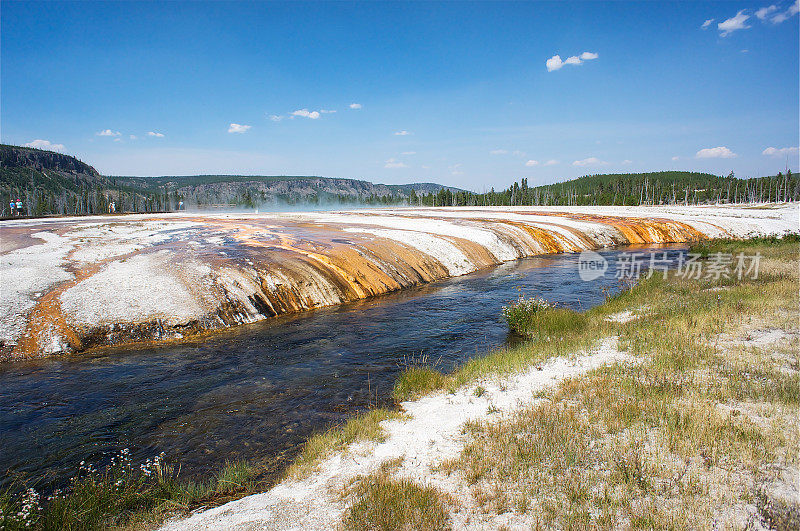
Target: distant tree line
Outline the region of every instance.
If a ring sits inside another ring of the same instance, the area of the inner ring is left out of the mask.
[[[800,200],[800,177],[788,170],[773,176],[743,179],[736,178],[733,171],[726,177],[703,173],[674,171],[649,173],[592,175],[561,183],[531,187],[524,178],[507,189],[498,192],[493,189],[485,193],[443,189],[438,192],[418,196],[414,193],[409,199],[409,204],[424,206],[509,206],[542,205],[570,206],[585,205],[637,205],[783,202]]]
[[[23,205],[23,214],[33,216],[56,215],[86,215],[108,213],[113,202],[115,212],[133,212],[137,213],[162,212],[176,210],[181,197],[176,191],[170,192],[165,190],[145,191],[129,187],[117,186],[114,180],[101,181],[78,174],[67,175],[51,170],[36,170],[29,168],[1,168],[0,173],[0,205],[4,216],[10,215],[10,202],[21,201]]]
[[[155,178],[102,176],[92,167],[73,157],[54,152],[16,146],[0,145],[0,206],[5,217],[11,214],[10,202],[22,201],[22,214],[34,216],[99,214],[113,211],[143,213],[176,211],[182,202],[185,207],[205,209],[311,206],[388,206],[401,205],[424,206],[631,205],[779,202],[800,200],[800,179],[789,170],[767,177],[739,179],[732,172],[726,177],[705,173],[674,171],[646,173],[589,175],[561,183],[530,187],[526,178],[504,190],[478,193],[426,183],[411,185],[378,185],[365,181],[311,177],[267,176],[229,176],[209,175]],[[434,191],[421,193],[416,188]]]

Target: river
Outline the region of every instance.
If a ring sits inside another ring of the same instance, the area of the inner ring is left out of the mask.
[[[390,405],[393,380],[406,366],[425,361],[447,372],[471,357],[520,341],[509,334],[500,309],[520,295],[539,296],[569,308],[587,310],[621,287],[614,275],[615,258],[626,248],[601,251],[611,265],[605,276],[587,283],[578,278],[578,254],[548,255],[508,262],[495,268],[341,306],[274,318],[192,341],[151,347],[107,348],[75,356],[1,364],[0,373],[0,486],[16,478],[45,490],[63,485],[81,461],[101,466],[122,449],[128,447],[135,462],[165,452],[167,460],[179,464],[183,476],[200,477],[210,474],[227,460],[244,459],[265,466],[267,478],[276,476],[310,435],[371,406]],[[667,247],[673,260],[683,251],[680,246]]]

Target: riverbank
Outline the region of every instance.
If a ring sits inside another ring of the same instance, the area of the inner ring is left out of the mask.
[[[630,252],[663,254],[676,263],[685,252],[685,245],[619,247],[599,252],[610,263],[606,274],[590,282],[581,278],[579,268],[580,253],[565,253],[516,260],[490,269],[339,306],[270,319],[199,338],[155,346],[111,347],[89,353],[0,364],[0,441],[0,493],[12,480],[47,492],[60,487],[75,473],[81,460],[101,469],[122,449],[129,448],[131,460],[139,464],[164,451],[167,461],[179,466],[184,480],[203,480],[230,460],[245,461],[259,468],[261,480],[276,481],[308,438],[371,407],[391,405],[393,385],[404,368],[428,356],[441,371],[450,372],[471,358],[518,343],[522,338],[510,334],[501,309],[520,295],[543,294],[563,307],[583,311],[603,303],[607,295],[620,289],[615,267]]]
[[[164,529],[240,527],[289,528],[374,527],[413,528],[552,526],[660,527],[791,526],[797,519],[798,409],[800,402],[797,311],[797,240],[779,242],[712,243],[703,247],[703,252],[761,253],[759,278],[701,280],[654,277],[586,314],[588,322],[579,330],[563,330],[563,336],[496,353],[470,363],[449,376],[422,368],[398,385],[402,392],[424,397],[400,403],[403,417],[383,420],[377,411],[367,423],[380,429],[356,430],[366,419],[308,441],[306,453],[284,481],[270,491],[168,523]]]
[[[359,300],[480,270],[525,257],[633,244],[689,242],[712,237],[744,237],[795,232],[798,204],[712,206],[457,208],[416,209],[412,208],[273,214],[179,214],[7,221],[0,224],[0,360],[15,360],[69,354],[103,346],[174,341],[277,316]]]
[[[166,524],[168,528],[218,528],[238,525],[270,528],[342,526],[356,528],[390,522],[421,528],[535,525],[677,526],[710,527],[710,521],[738,524],[793,517],[782,492],[797,496],[784,478],[796,472],[798,392],[797,240],[780,242],[713,243],[695,249],[706,253],[761,254],[759,279],[710,281],[652,278],[589,312],[572,327],[561,319],[542,319],[534,341],[472,360],[454,372],[442,375],[430,367],[414,367],[399,379],[394,389],[401,411],[376,410],[311,439],[283,481],[273,489]],[[148,478],[148,486],[166,483],[174,488],[145,489],[162,497],[131,496],[124,504],[114,497],[114,483],[92,482],[97,492],[113,503],[93,520],[80,520],[79,513],[55,515],[60,525],[45,526],[35,519],[34,527],[94,526],[153,527],[165,516],[214,505],[259,490],[241,467],[238,476],[192,485],[174,483],[168,473]],[[84,507],[88,500],[67,496],[62,506]],[[54,517],[47,508],[33,518]]]

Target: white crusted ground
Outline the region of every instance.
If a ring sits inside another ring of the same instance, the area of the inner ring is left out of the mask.
[[[62,218],[50,220],[13,220],[0,223],[0,236],[5,242],[4,228],[30,228],[33,237],[44,242],[16,249],[12,244],[2,246],[10,251],[0,253],[0,341],[12,346],[25,331],[27,315],[38,296],[64,281],[73,278],[67,267],[87,268],[96,265],[100,272],[70,288],[61,300],[68,322],[87,326],[103,325],[114,320],[127,323],[145,322],[156,316],[177,324],[202,317],[222,303],[224,292],[252,311],[251,320],[261,318],[247,298],[257,289],[254,270],[233,262],[210,271],[200,271],[184,251],[168,250],[172,257],[151,250],[176,236],[209,266],[202,253],[231,237],[224,225],[231,220],[249,220],[311,223],[368,237],[380,237],[398,241],[440,262],[452,277],[468,273],[477,268],[458,247],[458,238],[476,243],[502,262],[547,249],[520,228],[491,220],[508,220],[550,230],[570,250],[581,251],[589,245],[570,230],[578,230],[597,246],[611,245],[622,236],[614,227],[600,222],[548,214],[562,213],[645,218],[665,218],[684,222],[710,237],[726,235],[741,237],[799,232],[797,204],[737,206],[571,207],[400,208],[341,212],[316,212],[273,214],[217,214],[198,219],[196,214],[140,215],[117,217]],[[260,272],[267,284],[305,292],[311,307],[341,302],[328,279],[319,274],[302,282],[280,277],[277,272]],[[214,255],[224,262],[226,252],[217,248]],[[53,338],[53,345],[67,345],[58,338]]]
[[[68,236],[77,242],[77,247],[69,258],[80,263],[92,263],[126,255],[168,240],[172,231],[180,231],[197,227],[198,223],[166,218],[158,221],[146,220],[128,222],[124,219],[113,222],[105,221],[96,221],[78,224],[75,228],[69,231]]]
[[[72,274],[64,270],[65,258],[74,245],[73,241],[50,232],[42,231],[31,235],[42,242],[0,255],[0,341],[14,345],[26,328],[26,315],[35,305],[35,300],[56,283],[72,279]]]
[[[554,206],[514,207],[513,212],[552,212],[609,216],[669,219],[686,223],[710,237],[734,237],[745,238],[754,236],[779,235],[789,232],[797,232],[800,227],[800,204],[796,203],[782,204],[728,205],[705,205],[687,206],[675,205],[626,207],[620,206]],[[507,213],[508,207],[483,207],[470,214],[460,209],[442,209],[447,215],[459,217],[486,217],[488,211],[499,218],[520,219],[520,215]],[[551,220],[555,222],[565,223],[564,218],[558,217]],[[417,210],[420,214],[424,214],[425,210]]]
[[[321,462],[318,472],[303,480],[286,480],[266,493],[254,495],[196,514],[187,519],[169,521],[162,529],[166,531],[212,529],[335,529],[345,509],[340,491],[354,478],[377,471],[382,463],[400,458],[403,462],[394,473],[426,485],[432,485],[456,497],[466,505],[470,505],[467,489],[459,485],[456,479],[434,471],[436,466],[459,455],[466,442],[462,429],[466,421],[496,419],[536,400],[536,393],[565,379],[577,376],[602,365],[629,360],[616,346],[616,337],[602,340],[591,352],[571,357],[557,358],[514,375],[470,384],[451,394],[442,392],[400,404],[411,419],[381,422],[387,437],[383,443],[357,443]],[[509,514],[484,523],[479,511],[463,511],[454,515],[455,527],[495,527],[499,525],[531,527],[527,516]],[[478,384],[486,391],[476,397],[475,389]]]
[[[111,262],[95,274],[63,292],[60,298],[62,310],[74,324],[81,326],[94,326],[101,324],[148,322],[159,319],[166,325],[176,325],[200,318],[209,311],[211,297],[197,297],[203,285],[210,282],[211,269],[207,266],[189,261],[180,262],[180,271],[170,271],[175,266],[170,252],[160,251],[155,253],[135,255],[126,259]]]

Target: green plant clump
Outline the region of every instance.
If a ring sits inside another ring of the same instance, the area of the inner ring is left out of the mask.
[[[552,306],[547,300],[540,298],[533,298],[527,299],[520,295],[518,300],[502,308],[502,313],[511,330],[521,335],[526,335],[533,323],[535,314],[542,311],[552,308]]]

